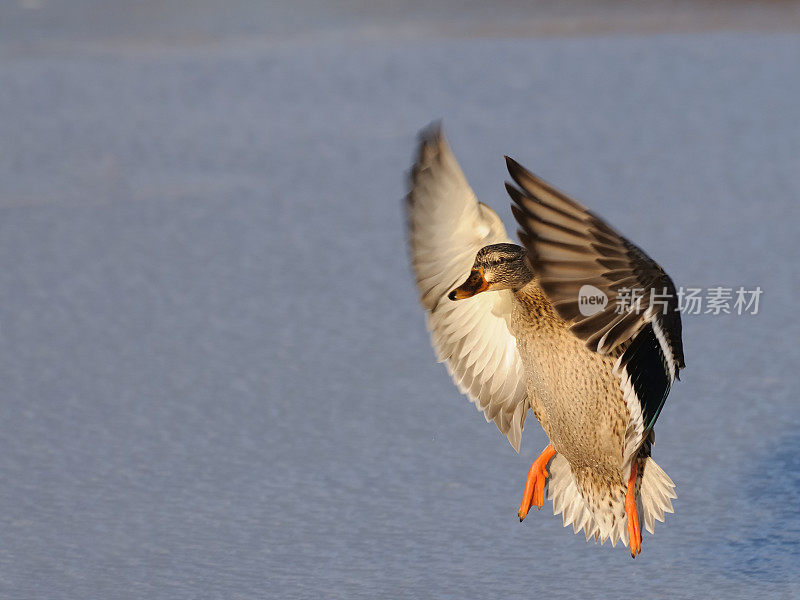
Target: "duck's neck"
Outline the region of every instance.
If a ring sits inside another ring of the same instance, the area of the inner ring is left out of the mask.
[[[516,295],[534,282],[535,277],[527,258],[523,255],[515,265],[514,276],[509,286]]]
[[[520,304],[526,309],[527,313],[530,317],[549,320],[561,320],[552,304],[527,265],[526,260],[526,267],[530,275],[529,279],[518,288],[513,289],[515,296]]]

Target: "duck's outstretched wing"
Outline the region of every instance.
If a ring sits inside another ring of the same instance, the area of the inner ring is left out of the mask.
[[[519,236],[528,251],[529,258],[539,283],[560,315],[570,326],[572,332],[586,343],[589,348],[601,354],[621,353],[616,366],[636,430],[630,441],[637,448],[658,417],[671,385],[684,365],[678,300],[673,282],[660,266],[640,249],[583,206],[529,172],[513,160],[506,158],[509,172],[516,185],[505,184],[513,200],[512,209],[520,227]],[[594,286],[609,299],[604,308],[592,314],[591,305],[581,305],[579,295],[583,286]]]
[[[510,241],[499,217],[487,206],[478,202],[438,126],[434,123],[421,133],[417,158],[410,175],[410,189],[406,203],[410,252],[423,307],[427,310],[427,324],[439,361],[444,362],[457,386],[507,437],[512,446],[518,451],[527,408],[524,368],[509,327],[514,300],[511,292],[507,290],[477,294],[471,298],[455,302],[448,299],[447,294],[467,278],[478,251],[485,245]]]

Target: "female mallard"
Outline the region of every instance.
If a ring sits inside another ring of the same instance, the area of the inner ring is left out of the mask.
[[[554,514],[563,513],[564,525],[602,542],[623,540],[635,558],[641,548],[640,515],[648,532],[672,510],[675,484],[650,457],[654,426],[671,386],[684,366],[680,319],[674,285],[663,269],[638,248],[577,202],[542,181],[509,158],[506,163],[515,185],[506,183],[523,246],[512,245],[498,216],[487,206],[478,202],[437,125],[423,132],[407,201],[411,256],[434,347],[459,388],[497,426],[518,452],[527,410],[531,408],[551,442],[530,468],[518,517],[523,520],[532,504],[542,508],[545,495],[553,500]]]

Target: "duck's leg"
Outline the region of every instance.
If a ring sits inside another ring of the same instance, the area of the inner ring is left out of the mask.
[[[532,464],[528,473],[522,502],[517,515],[522,522],[533,504],[540,508],[544,505],[544,491],[546,479],[549,474],[546,469],[547,464],[556,453],[551,443],[549,444]]]
[[[636,503],[635,492],[638,468],[636,458],[632,463],[631,470],[626,493],[625,506],[628,527],[629,541],[629,547],[632,557],[635,558],[641,551],[641,534]]]

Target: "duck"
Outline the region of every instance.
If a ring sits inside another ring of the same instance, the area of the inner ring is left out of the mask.
[[[517,517],[523,522],[533,505],[541,509],[546,498],[552,501],[554,515],[562,515],[563,525],[598,542],[625,545],[634,559],[641,552],[642,528],[654,534],[654,523],[673,511],[676,483],[653,461],[654,427],[673,384],[685,366],[678,299],[673,281],[651,257],[587,208],[506,156],[506,164],[511,180],[505,184],[518,230],[519,245],[510,239],[499,216],[487,205],[478,201],[437,122],[421,130],[405,203],[410,259],[433,348],[460,391],[502,432],[518,453],[528,411],[533,413],[550,442],[529,468]]]

